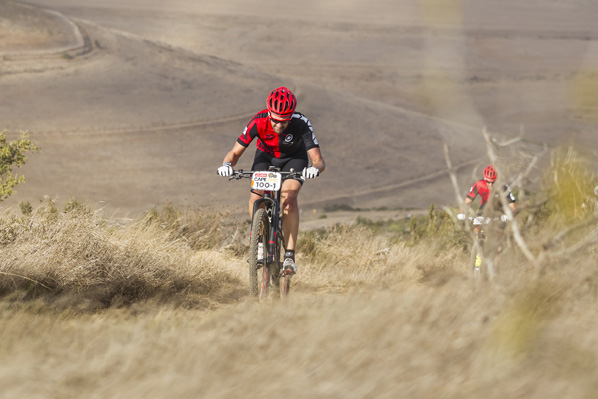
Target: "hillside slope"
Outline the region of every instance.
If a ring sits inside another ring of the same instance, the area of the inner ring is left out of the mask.
[[[453,164],[457,166],[462,192],[472,183],[472,174],[487,162],[481,130],[486,125],[493,136],[506,139],[524,133],[525,145],[499,154],[508,181],[522,168],[516,151],[537,152],[544,143],[554,145],[573,139],[590,149],[597,143],[591,111],[592,62],[598,59],[594,45],[596,32],[587,3],[580,1],[570,4],[510,3],[491,12],[477,2],[467,2],[444,9],[432,1],[395,3],[379,1],[374,8],[360,3],[296,2],[288,11],[298,11],[290,21],[279,19],[287,11],[264,0],[261,8],[239,4],[172,2],[167,7],[157,2],[81,2],[54,0],[39,5],[52,12],[30,9],[37,17],[55,20],[59,14],[77,27],[88,44],[84,51],[61,52],[64,30],[47,37],[55,42],[40,44],[46,54],[54,47],[55,56],[32,57],[33,42],[22,47],[27,57],[15,55],[14,45],[0,47],[4,57],[1,73],[4,96],[0,100],[1,128],[28,130],[44,152],[33,156],[24,171],[29,180],[7,204],[51,196],[63,201],[73,196],[133,215],[163,202],[211,203],[245,206],[246,188],[218,179],[213,171],[253,113],[261,108],[269,90],[284,83],[297,91],[301,110],[311,119],[329,167],[325,175],[305,187],[301,201],[307,209],[340,202],[358,207],[425,208],[431,203],[454,204],[454,193],[447,176],[442,145],[448,143]],[[16,25],[5,18],[0,33]],[[251,155],[245,156],[240,167],[250,168]],[[579,84],[591,88],[574,97]]]

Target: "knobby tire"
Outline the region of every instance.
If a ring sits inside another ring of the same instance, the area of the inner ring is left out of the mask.
[[[481,280],[482,276],[482,268],[485,267],[483,248],[483,243],[479,238],[475,238],[473,243],[472,250],[470,258],[470,267],[472,279],[475,285],[479,284]],[[476,268],[476,262],[479,262],[481,259],[481,263]]]
[[[291,277],[288,275],[284,275],[283,277],[282,275],[280,287],[281,297],[285,297],[288,296],[290,289],[290,285]]]
[[[261,268],[262,271],[261,276],[262,276],[259,294],[259,300],[263,300],[267,298],[269,293],[270,283],[270,268],[265,265],[264,264]]]
[[[278,237],[278,246],[279,250],[278,257],[278,265],[280,265],[277,275],[278,275],[278,279],[280,294],[281,298],[285,298],[289,294],[290,288],[291,276],[287,275],[283,275],[281,268],[283,261],[284,247],[285,249],[284,242],[284,238],[281,233]]]
[[[251,295],[260,299],[265,295],[266,297],[269,286],[269,271],[266,264],[267,260],[267,254],[270,226],[267,213],[265,209],[258,209],[253,216],[251,234],[249,260],[249,282]],[[258,245],[261,241],[263,245],[263,264],[259,264],[257,259],[258,251]]]

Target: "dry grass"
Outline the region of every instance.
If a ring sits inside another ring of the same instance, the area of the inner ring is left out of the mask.
[[[0,231],[3,243],[0,272],[0,290],[5,294],[16,292],[25,293],[26,298],[41,296],[52,300],[84,302],[86,307],[116,306],[150,298],[170,302],[183,300],[191,305],[199,301],[205,304],[211,297],[224,298],[238,290],[241,283],[210,257],[197,254],[182,234],[178,233],[179,227],[165,226],[150,219],[120,223],[108,222],[101,217],[101,212],[93,212],[82,205],[71,202],[59,213],[52,201],[48,201],[29,215],[18,217],[14,215],[3,217]]]
[[[300,259],[305,266],[297,277],[295,285],[301,287],[305,284],[312,289],[329,292],[333,290],[339,292],[357,289],[363,287],[388,288],[400,283],[417,283],[425,281],[441,284],[448,278],[464,279],[467,275],[466,269],[455,266],[466,262],[466,256],[462,250],[456,247],[448,248],[433,239],[412,246],[406,241],[396,242],[392,235],[374,233],[372,229],[361,225],[353,226],[340,225],[331,228],[320,235],[312,235],[302,245],[306,251],[299,251]],[[441,257],[433,256],[442,253]]]
[[[369,290],[333,295],[300,292],[283,302],[258,303],[247,301],[212,312],[167,308],[152,309],[142,304],[90,314],[54,311],[37,302],[3,302],[2,314],[4,319],[0,352],[7,361],[0,368],[3,397],[55,398],[94,397],[128,398],[265,397],[330,398],[398,397],[425,398],[440,396],[450,398],[580,398],[593,397],[598,389],[594,376],[596,371],[597,322],[594,313],[596,298],[587,288],[575,286],[571,272],[562,270],[536,284],[530,281],[514,282],[504,291],[490,287],[475,292],[462,284],[437,286],[407,282],[389,289]],[[580,277],[590,270],[586,263],[575,270]],[[34,374],[36,384],[24,383]]]
[[[433,398],[589,398],[598,395],[597,371],[598,321],[594,315],[598,296],[595,241],[566,256],[556,256],[596,229],[589,224],[564,237],[553,250],[542,245],[558,232],[535,222],[522,231],[534,254],[549,253],[539,270],[513,247],[499,260],[499,277],[475,289],[468,277],[466,248],[451,244],[459,240],[434,237],[449,232],[448,226],[431,228],[415,241],[362,226],[337,226],[315,234],[303,235],[299,274],[294,279],[295,289],[287,300],[257,303],[247,296],[246,265],[242,240],[226,240],[227,226],[215,226],[209,213],[202,223],[201,210],[166,208],[141,221],[107,222],[100,214],[75,203],[58,212],[49,201],[25,216],[3,215],[0,280],[4,298],[0,303],[1,330],[0,341],[2,398],[198,398],[276,397],[311,398]]]

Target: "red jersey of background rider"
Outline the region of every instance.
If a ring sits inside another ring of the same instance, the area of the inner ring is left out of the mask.
[[[472,186],[467,195],[473,202],[477,195],[480,195],[481,199],[481,209],[488,201],[490,194],[490,189],[486,181],[483,179],[478,181]],[[506,195],[507,200],[511,203],[515,202],[515,198],[511,191],[509,187],[505,183],[504,187],[504,191]]]
[[[284,158],[289,157],[301,151],[305,152],[313,148],[319,147],[318,143],[309,120],[302,114],[298,112],[294,112],[290,122],[282,134],[277,134],[273,129],[271,125],[267,110],[263,110],[255,115],[248,124],[236,142],[247,148],[254,138],[258,137],[257,146],[258,150],[264,152],[277,158]]]

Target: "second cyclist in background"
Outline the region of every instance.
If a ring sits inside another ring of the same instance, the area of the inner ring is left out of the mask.
[[[498,196],[502,195],[504,200],[506,200],[508,205],[513,213],[516,211],[516,201],[512,192],[507,184],[505,184],[500,192],[493,189],[497,178],[497,173],[493,165],[488,165],[483,172],[483,178],[475,183],[469,190],[457,216],[459,220],[465,220],[466,218],[465,211],[467,210],[478,195],[481,197],[480,206],[477,213],[479,217],[482,215],[485,207],[492,197],[492,193],[496,200],[495,207],[501,206],[501,201],[498,201]],[[506,221],[504,214],[501,220]],[[502,208],[500,208],[500,212],[503,213]]]

